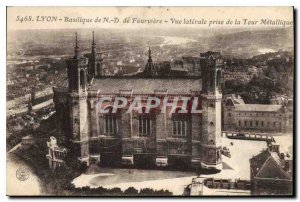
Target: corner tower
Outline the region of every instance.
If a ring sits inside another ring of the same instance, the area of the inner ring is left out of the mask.
[[[200,54],[200,60],[202,80],[202,108],[203,110],[202,127],[201,166],[204,168],[222,170],[221,145],[221,101],[222,97],[221,86],[221,68],[223,64],[223,61],[219,52],[212,52],[207,52]]]
[[[66,61],[67,66],[68,82],[68,92],[69,126],[69,130],[66,138],[69,145],[71,145],[72,154],[76,156],[81,161],[88,162],[89,155],[88,140],[88,128],[87,91],[87,86],[88,62],[86,58],[80,55],[77,38],[77,33],[75,34],[76,38],[74,52],[75,52],[74,56]]]
[[[96,52],[96,46],[94,32],[93,30],[92,35],[92,47],[91,52],[89,57],[88,68],[88,78],[89,82],[94,78],[98,78],[102,76],[103,76],[103,66],[102,62],[103,60],[101,54]]]
[[[79,50],[77,37],[77,33],[75,33],[75,43],[74,52],[75,52],[74,56],[66,61],[67,67],[68,84],[69,90],[70,93],[75,92],[84,92],[86,91],[87,81],[87,59],[81,55],[80,56]]]

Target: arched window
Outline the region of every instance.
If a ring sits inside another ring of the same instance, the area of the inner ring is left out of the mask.
[[[172,136],[175,138],[182,138],[186,137],[189,129],[188,122],[189,124],[189,118],[190,118],[188,114],[184,113],[179,113],[180,110],[183,110],[179,107],[177,107],[172,113],[172,118],[171,116],[172,122]]]
[[[117,116],[114,114],[105,114],[104,117],[104,132],[105,134],[110,136],[112,135],[116,135],[118,131],[118,125]]]
[[[84,70],[80,70],[80,87],[84,89],[85,87],[86,80],[85,75],[85,71]]]
[[[119,126],[120,113],[118,111],[115,113],[112,112],[113,108],[110,106],[109,106],[105,108],[105,110],[109,110],[108,113],[103,114],[103,126],[104,134],[108,136],[116,136],[118,134]],[[101,113],[100,116],[102,116]],[[99,120],[101,120],[100,118]]]
[[[217,79],[216,77],[217,81],[217,84],[215,84],[219,87],[220,86],[221,78],[221,72],[219,69],[217,72]]]
[[[213,91],[215,89],[214,82],[214,72],[211,72],[210,75],[210,82],[209,80],[210,84],[210,89],[208,90]]]
[[[150,109],[146,107],[142,107],[140,110],[140,108],[135,111],[136,114],[137,112],[138,122],[138,135],[141,136],[150,136],[156,131],[154,130],[156,122],[155,117],[155,111],[154,109]],[[141,113],[140,111],[141,109]]]
[[[148,114],[142,114],[138,116],[139,130],[139,136],[150,136],[151,132],[152,132],[151,127],[153,123],[150,115]]]

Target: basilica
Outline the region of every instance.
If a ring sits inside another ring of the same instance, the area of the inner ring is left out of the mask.
[[[67,79],[62,83],[53,87],[57,121],[58,140],[67,147],[72,156],[87,164],[94,163],[113,166],[138,166],[177,167],[213,169],[222,170],[221,139],[221,101],[222,97],[221,86],[221,69],[224,63],[219,52],[207,52],[199,54],[201,76],[188,76],[184,77],[176,76],[170,77],[158,74],[157,65],[153,63],[150,49],[147,63],[144,69],[140,74],[128,76],[104,76],[103,71],[103,57],[97,52],[93,33],[91,52],[84,56],[80,53],[76,37],[74,56],[66,60],[67,68]],[[138,97],[139,104],[131,110],[127,110]],[[117,103],[117,108],[115,100],[121,97],[127,104]],[[155,97],[157,104],[149,102],[149,97]]]

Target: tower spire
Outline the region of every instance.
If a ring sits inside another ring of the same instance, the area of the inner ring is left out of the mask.
[[[92,53],[95,53],[95,49],[96,45],[94,37],[94,30],[92,33],[93,38],[92,36]]]
[[[78,45],[77,32],[75,32],[75,45],[74,49],[75,53],[74,58],[78,58],[78,55],[79,49]]]
[[[149,45],[148,56],[148,62],[152,62],[151,51],[150,47]]]

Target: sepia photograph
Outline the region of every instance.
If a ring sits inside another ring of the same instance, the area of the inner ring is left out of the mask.
[[[295,195],[294,144],[294,67],[295,63],[294,8],[290,7],[31,7],[7,6],[6,11],[7,36],[6,59],[6,196],[147,196],[217,197],[238,196],[248,197],[261,196],[282,196],[291,197]]]

